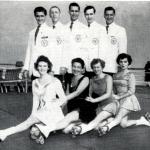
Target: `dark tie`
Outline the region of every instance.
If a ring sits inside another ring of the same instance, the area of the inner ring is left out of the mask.
[[[108,34],[108,30],[109,26],[108,24],[106,27],[107,34]]]
[[[88,24],[88,27],[90,27],[90,24]]]
[[[53,25],[53,29],[55,29],[55,25]]]
[[[36,44],[36,40],[39,30],[40,26],[39,24],[35,32],[35,46]]]
[[[70,30],[72,30],[73,26],[73,20],[70,25]]]

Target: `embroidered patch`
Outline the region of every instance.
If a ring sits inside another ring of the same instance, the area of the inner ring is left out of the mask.
[[[77,42],[81,42],[81,35],[79,34],[78,33],[75,37],[75,41]]]
[[[41,46],[46,47],[48,46],[48,40],[44,39],[41,41]]]
[[[113,36],[111,36],[111,44],[114,45],[117,43],[117,38]]]
[[[93,44],[96,45],[99,43],[99,39],[95,38],[93,38],[92,41]]]
[[[61,37],[57,36],[59,37],[56,37],[57,45],[58,45],[62,44],[62,40]]]

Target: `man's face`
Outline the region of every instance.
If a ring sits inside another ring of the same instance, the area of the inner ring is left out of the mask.
[[[38,25],[42,25],[45,21],[46,20],[46,16],[45,16],[44,12],[36,12],[35,17],[36,20]]]
[[[55,23],[59,21],[60,17],[60,13],[59,9],[54,7],[54,8],[51,9],[49,13],[50,17],[52,19],[52,23],[53,22]]]
[[[115,15],[113,11],[114,10],[107,10],[104,15],[105,21],[106,19],[106,24],[108,25],[114,22],[114,19]]]
[[[88,9],[85,13],[85,17],[86,19],[88,24],[91,24],[94,20],[95,14],[93,9]]]
[[[71,7],[69,11],[71,21],[76,21],[78,19],[79,15],[80,12],[78,7],[76,6],[71,6]]]

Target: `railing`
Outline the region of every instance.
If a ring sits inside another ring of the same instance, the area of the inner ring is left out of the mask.
[[[8,91],[8,87],[17,87],[17,90],[19,94],[22,91],[27,93],[28,91],[28,80],[27,78],[19,79],[19,74],[21,71],[21,67],[17,67],[12,65],[13,66],[7,65],[0,65],[0,89],[1,93],[5,93],[3,92],[7,93]]]

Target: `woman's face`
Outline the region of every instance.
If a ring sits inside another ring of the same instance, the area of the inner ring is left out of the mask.
[[[74,62],[72,66],[72,73],[75,75],[81,75],[83,71],[82,65],[80,63],[76,62]]]
[[[125,59],[120,59],[119,64],[121,69],[123,70],[128,69],[129,63],[127,58],[123,58]]]
[[[42,75],[47,74],[49,67],[48,69],[48,64],[46,62],[42,61],[41,60],[38,64],[38,67],[37,68],[41,76]]]
[[[101,74],[103,70],[103,69],[100,63],[96,63],[98,64],[94,64],[92,70],[93,68],[93,72],[97,75]]]

